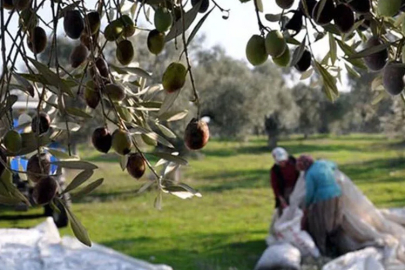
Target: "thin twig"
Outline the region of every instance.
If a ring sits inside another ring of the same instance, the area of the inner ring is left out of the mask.
[[[7,69],[6,52],[5,36],[5,32],[4,15],[4,9],[3,5],[4,1],[0,1],[0,11],[1,19],[0,17],[1,23],[1,25],[2,47],[1,49],[2,55],[3,70],[1,80],[2,83],[1,88],[0,92],[1,90],[0,98],[3,97],[3,89],[4,81],[3,81],[7,73]]]
[[[272,30],[268,27],[264,26],[260,18],[259,11],[258,7],[257,2],[256,0],[252,0],[254,1],[255,9],[256,14],[259,28],[260,31],[262,36],[264,36],[264,32],[265,30],[269,32]]]
[[[194,99],[191,101],[196,104],[197,108],[197,117],[199,120],[200,116],[200,101],[199,94],[196,88],[192,71],[189,58],[187,44],[185,32],[185,18],[183,8],[182,9],[182,22],[183,26],[182,33],[182,37],[184,49],[184,53],[186,58],[187,66],[187,71],[189,75],[191,82],[192,87],[194,95]]]
[[[144,6],[144,4],[146,0],[143,0],[141,4],[138,9],[134,22],[136,27],[137,27],[137,22],[141,11],[143,6]]]
[[[229,14],[228,15],[229,17],[230,9],[225,9],[220,6],[215,2],[217,1],[211,0],[217,8],[219,8],[221,12],[225,12]]]

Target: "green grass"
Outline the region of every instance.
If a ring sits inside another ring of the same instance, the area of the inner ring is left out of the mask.
[[[265,240],[274,205],[272,192],[269,186],[268,172],[272,164],[270,151],[267,147],[265,138],[252,138],[250,142],[244,143],[221,141],[211,141],[203,151],[204,159],[190,160],[190,165],[183,169],[183,181],[201,191],[204,197],[184,200],[165,194],[163,198],[163,211],[158,211],[152,207],[156,194],[153,190],[139,196],[134,194],[144,181],[136,181],[120,170],[117,156],[100,157],[97,153],[83,146],[80,152],[82,158],[95,162],[100,167],[93,179],[104,177],[106,183],[87,198],[73,203],[73,210],[88,230],[93,241],[113,248],[123,253],[155,263],[166,263],[178,269],[251,269],[265,248]],[[336,161],[344,172],[349,175],[373,202],[380,207],[394,207],[405,206],[405,163],[404,146],[397,141],[374,135],[359,135],[337,137],[319,136],[304,140],[299,137],[281,141],[280,145],[286,147],[292,154],[308,153],[317,158],[326,158]],[[3,209],[0,215],[0,227],[30,227],[40,222],[45,218],[34,216],[41,213],[41,209],[37,208],[23,214],[27,219],[12,220],[13,211]],[[61,234],[71,234],[70,228],[61,229]],[[70,178],[75,175],[71,171]]]

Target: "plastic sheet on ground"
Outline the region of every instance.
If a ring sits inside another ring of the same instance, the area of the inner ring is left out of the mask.
[[[52,218],[47,218],[46,221],[31,229],[0,229],[0,260],[1,270],[79,270],[172,270],[171,266],[163,265],[156,265],[124,255],[106,247],[93,243],[91,248],[84,245],[74,238],[66,236],[61,238]]]

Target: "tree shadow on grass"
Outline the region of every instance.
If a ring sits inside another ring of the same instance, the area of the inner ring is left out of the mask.
[[[388,205],[388,207],[401,207],[401,208],[405,206],[405,198],[398,198],[396,199],[388,199],[380,201],[379,203],[383,205]]]
[[[125,251],[127,255],[157,264],[165,264],[170,265],[173,269],[214,270],[227,270],[234,266],[239,270],[252,269],[263,252],[266,248],[265,239],[261,240],[254,240],[242,242],[230,242],[231,237],[234,238],[237,233],[219,233],[215,234],[204,234],[173,236],[177,239],[173,239],[169,236],[156,238],[149,237],[129,238],[99,243],[119,251]],[[178,246],[172,247],[174,241],[179,242]],[[201,242],[205,243],[202,249]],[[163,248],[166,246],[171,246],[168,248]],[[241,232],[241,234],[245,234],[246,232]],[[250,234],[255,232],[247,232]]]
[[[24,215],[20,214],[5,214],[7,215],[2,214],[1,216],[0,214],[0,220],[5,220],[9,221],[18,220],[25,220],[36,219],[45,217],[45,215],[43,214],[28,214]]]
[[[269,169],[262,169],[252,170],[238,171],[228,172],[228,171],[217,173],[212,174],[208,174],[201,176],[205,179],[209,179],[212,183],[212,184],[200,187],[200,190],[204,192],[218,192],[227,191],[235,189],[247,189],[256,188],[269,187]]]
[[[108,191],[97,191],[87,195],[84,197],[74,197],[73,200],[74,203],[82,203],[103,202],[109,202],[113,201],[131,199],[138,196],[142,196],[144,194],[138,194],[138,188],[136,189],[127,190],[129,189],[122,190]]]
[[[340,151],[361,152],[365,151],[363,147],[351,145],[339,144],[327,145],[329,144],[311,144],[285,145],[281,143],[279,146],[284,148],[291,154],[295,155],[305,153],[309,154],[313,152],[335,152]],[[209,150],[209,149],[203,151],[205,155],[209,156],[220,157],[226,157],[235,156],[241,154],[252,154],[256,155],[261,154],[267,154],[271,155],[271,148],[267,146],[259,145],[250,145],[248,146],[241,146],[226,150],[222,149]]]
[[[388,183],[400,182],[405,181],[403,177],[390,176],[389,173],[394,170],[398,170],[405,169],[405,159],[401,158],[391,158],[389,159],[375,159],[370,161],[347,164],[340,166],[339,165],[339,169],[347,175],[352,180],[357,183],[367,182],[368,183],[377,183],[381,182]],[[382,180],[381,177],[376,178],[376,175],[386,175]]]
[[[343,172],[356,183],[396,183],[405,182],[405,178],[402,176],[391,176],[390,172],[394,170],[405,170],[405,160],[402,158],[392,158],[388,159],[375,159],[370,161],[346,164],[339,166],[339,169]],[[199,175],[203,178],[212,181],[212,184],[200,187],[200,190],[207,192],[221,192],[235,189],[252,188],[258,188],[269,187],[269,169],[262,169],[238,171],[226,171],[215,173],[205,174]]]
[[[312,135],[307,138],[301,137],[300,137],[295,140],[302,141],[313,141],[325,139],[329,139],[335,141],[343,141],[341,142],[350,141],[373,141],[377,142],[379,141],[384,142],[387,138],[383,136],[379,137],[374,134],[369,135],[367,134],[363,134],[355,136],[351,135],[344,135],[340,136],[338,135],[324,134],[320,134],[318,135]],[[287,139],[285,140],[280,140],[283,141],[288,141],[291,139]]]

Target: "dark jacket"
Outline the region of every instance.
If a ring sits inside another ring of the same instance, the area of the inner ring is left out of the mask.
[[[289,197],[294,188],[299,176],[299,171],[295,168],[296,161],[294,157],[290,156],[288,162],[285,167],[281,167],[277,164],[274,164],[270,171],[270,182],[274,193],[275,199],[275,207],[278,208],[281,206],[281,203],[278,197],[282,197],[289,204]]]

